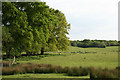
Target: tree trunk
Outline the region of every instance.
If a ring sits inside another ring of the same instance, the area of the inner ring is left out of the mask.
[[[15,56],[14,56],[12,64],[16,63],[15,62]]]
[[[41,55],[45,54],[44,53],[44,48],[42,46],[41,51]]]
[[[32,54],[32,52],[26,51],[26,54],[27,56],[31,56]]]
[[[10,58],[10,53],[8,53],[6,54],[7,58]]]

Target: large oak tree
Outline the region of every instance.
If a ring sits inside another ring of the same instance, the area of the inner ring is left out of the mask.
[[[6,53],[8,57],[12,56],[16,56],[22,52],[26,52],[27,54],[38,53],[41,51],[41,54],[44,54],[44,50],[47,48],[50,50],[66,50],[69,44],[69,41],[67,36],[66,36],[68,33],[69,28],[70,30],[70,26],[67,22],[65,17],[63,13],[58,10],[55,10],[46,5],[46,3],[44,2],[3,2],[2,5],[2,9],[3,16],[2,14],[3,30],[3,41],[2,39],[3,45],[3,51],[6,52]]]

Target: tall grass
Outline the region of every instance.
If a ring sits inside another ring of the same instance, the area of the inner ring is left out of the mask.
[[[89,73],[87,68],[78,67],[80,68],[76,67],[73,67],[69,69],[67,73],[68,75],[73,76],[87,76],[88,74]]]
[[[90,69],[90,78],[117,78],[118,76],[118,69],[109,69],[107,68],[103,69],[99,68],[95,70],[92,66]]]
[[[3,67],[2,71],[2,75],[11,75],[18,74],[33,73],[65,73],[69,76],[86,76],[90,74],[90,78],[116,78],[117,76],[118,69],[104,69],[98,68],[100,69],[96,69],[93,67],[87,67],[89,68],[85,67],[68,67],[54,66],[50,64],[37,64],[27,63],[25,64],[20,64],[8,67]]]
[[[3,67],[10,67],[12,63],[9,61],[2,61],[3,65]]]

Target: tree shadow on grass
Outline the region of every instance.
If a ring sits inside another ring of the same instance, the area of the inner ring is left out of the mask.
[[[63,54],[58,55],[60,54],[56,54],[52,53],[54,54],[45,53],[44,55],[36,55],[38,54],[32,55],[28,55],[24,54],[18,57],[16,57],[16,61],[23,61],[36,60],[40,60],[42,58],[53,56],[65,56],[67,55]],[[10,60],[12,60],[5,57],[2,59],[6,61]]]

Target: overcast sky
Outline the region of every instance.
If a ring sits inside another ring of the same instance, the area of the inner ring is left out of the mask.
[[[60,10],[63,14],[64,13],[69,24],[70,22],[71,26],[71,30],[69,31],[70,35],[69,33],[70,40],[75,40],[92,39],[109,40],[118,40],[118,1],[120,0],[41,0],[44,1],[52,8]]]

